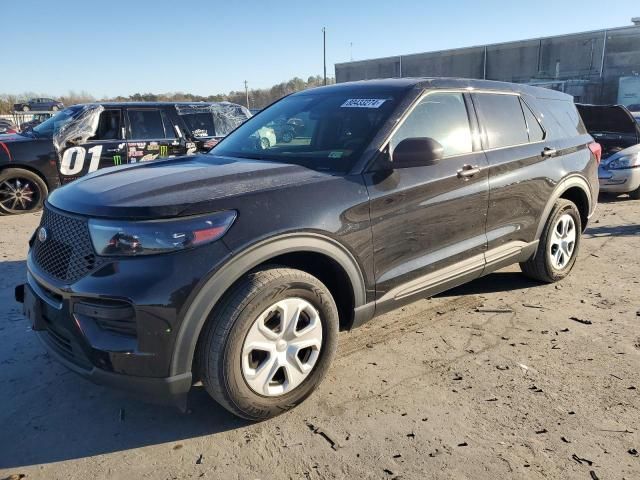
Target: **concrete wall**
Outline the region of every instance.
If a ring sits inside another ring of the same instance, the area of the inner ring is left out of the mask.
[[[554,86],[576,96],[578,101],[598,103],[616,103],[619,77],[640,74],[640,25],[604,30],[450,50],[414,54],[335,64],[337,82],[377,78],[443,76],[477,78],[524,83],[551,81],[562,82]]]

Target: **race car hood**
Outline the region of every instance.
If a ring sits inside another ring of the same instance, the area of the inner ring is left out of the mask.
[[[631,113],[624,107],[620,105],[590,105],[578,104],[576,106],[589,133],[606,133],[632,134],[638,137],[638,143],[640,143],[640,127]]]
[[[69,212],[94,217],[141,219],[162,218],[199,214],[233,207],[233,198],[270,190],[281,189],[311,182],[322,181],[332,176],[299,166],[272,162],[204,155],[196,156],[178,157],[165,160],[101,169],[53,192],[47,200],[53,207]]]

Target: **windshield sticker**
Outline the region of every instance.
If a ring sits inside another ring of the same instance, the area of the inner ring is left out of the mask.
[[[342,157],[343,156],[343,152],[341,151],[333,151],[329,153],[328,158],[333,158],[337,159]]]
[[[347,99],[341,106],[341,108],[372,108],[376,109],[380,107],[387,99]]]

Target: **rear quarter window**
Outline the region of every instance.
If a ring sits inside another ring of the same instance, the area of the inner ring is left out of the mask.
[[[542,124],[547,131],[550,139],[579,136],[588,133],[574,103],[571,101],[546,99],[536,99],[542,114]]]

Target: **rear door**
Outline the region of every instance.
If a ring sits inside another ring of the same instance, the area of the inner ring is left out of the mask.
[[[486,249],[485,227],[488,204],[487,160],[479,145],[476,117],[468,95],[461,92],[444,92],[434,91],[426,94],[417,104],[392,137],[388,146],[390,154],[402,139],[414,137],[432,137],[444,146],[444,158],[434,165],[388,170],[379,170],[364,174],[369,192],[374,249],[375,273],[378,299],[381,304],[389,300],[393,303],[416,294],[429,294],[479,276],[484,268],[484,253]]]
[[[487,263],[494,266],[501,262],[510,263],[513,257],[535,239],[540,216],[553,190],[562,177],[563,170],[561,155],[557,155],[554,145],[548,144],[547,135],[537,116],[520,95],[500,92],[492,93],[473,93],[473,100],[479,115],[483,143],[489,164],[489,208],[487,220],[487,236],[488,244]]]
[[[180,143],[173,125],[167,119],[166,113],[159,107],[129,107],[127,110],[128,126],[127,155],[129,163],[145,162],[177,155],[180,150]]]

